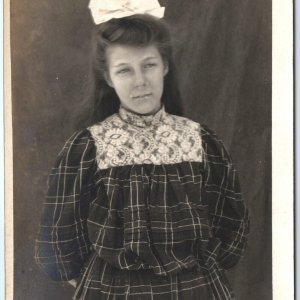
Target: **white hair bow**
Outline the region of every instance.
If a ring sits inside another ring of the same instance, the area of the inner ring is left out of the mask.
[[[160,6],[159,2],[156,0],[90,0],[89,7],[91,11],[92,16],[96,25],[107,21],[113,18],[120,18],[136,14],[149,14],[158,18],[163,18],[165,8]]]

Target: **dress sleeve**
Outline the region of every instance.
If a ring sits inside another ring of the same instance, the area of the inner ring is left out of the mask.
[[[59,155],[55,164],[51,171],[48,180],[48,188],[39,232],[36,240],[35,257],[37,264],[54,280],[69,280],[78,277],[82,268],[90,253],[90,243],[87,230],[87,218],[89,205],[95,194],[95,190],[93,180],[93,176],[96,171],[97,166],[95,160],[95,146],[88,130],[84,130],[79,132],[75,132],[71,138],[67,141]]]
[[[249,231],[249,218],[247,209],[245,206],[241,192],[237,173],[231,159],[222,142],[207,127],[202,127],[202,137],[204,153],[204,167],[205,173],[204,178],[203,199],[206,201],[209,208],[209,220],[213,233],[211,254],[216,255],[216,262],[225,269],[229,269],[235,265],[243,254],[246,244]]]

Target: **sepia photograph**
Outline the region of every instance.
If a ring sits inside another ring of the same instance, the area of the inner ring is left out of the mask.
[[[272,97],[272,0],[232,1],[210,0],[84,0],[80,1],[52,0],[29,1],[10,0],[11,115],[13,216],[5,221],[12,229],[12,282],[13,300],[99,300],[103,299],[154,300],[274,300],[272,268],[274,251],[272,229],[273,190],[272,135],[274,119]]]

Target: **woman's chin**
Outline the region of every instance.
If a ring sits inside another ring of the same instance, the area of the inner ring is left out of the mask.
[[[151,115],[156,113],[161,108],[161,104],[156,106],[146,104],[142,105],[136,105],[132,107],[124,107],[131,111],[137,114],[144,115]]]
[[[142,115],[151,115],[156,113],[159,109],[160,108],[156,109],[156,108],[154,109],[148,109],[140,110],[136,110],[136,113]]]

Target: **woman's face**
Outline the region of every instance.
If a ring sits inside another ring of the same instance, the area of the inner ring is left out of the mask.
[[[168,73],[168,66],[164,63],[158,50],[154,45],[138,48],[130,46],[115,45],[108,47],[106,54],[107,64],[108,68],[107,81],[110,86],[114,88],[118,96],[123,107],[136,113],[145,115],[157,112],[161,106],[161,99],[163,91],[164,76]]]

